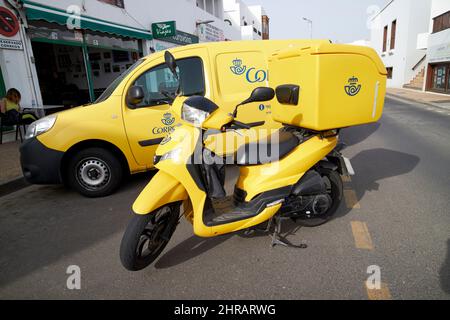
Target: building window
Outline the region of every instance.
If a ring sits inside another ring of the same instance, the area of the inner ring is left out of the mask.
[[[395,19],[392,23],[391,30],[391,35],[390,48],[391,50],[395,48],[395,44],[396,30],[396,26],[397,22]]]
[[[388,26],[386,26],[384,27],[383,40],[383,52],[386,52],[387,48],[387,40],[388,30]]]
[[[254,27],[253,29],[254,33],[257,33],[259,31]]]
[[[447,12],[441,15],[434,18],[433,21],[433,33],[436,33],[450,28],[450,11],[447,11]]]
[[[387,79],[392,79],[393,73],[393,67],[388,67],[386,68],[387,72]]]
[[[121,8],[124,8],[124,0],[98,0],[98,1],[113,5]]]

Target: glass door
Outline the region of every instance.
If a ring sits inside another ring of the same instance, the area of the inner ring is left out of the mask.
[[[432,89],[439,92],[447,92],[449,91],[449,87],[450,77],[449,75],[450,69],[448,64],[442,64],[440,65],[435,65],[433,68],[433,78]]]

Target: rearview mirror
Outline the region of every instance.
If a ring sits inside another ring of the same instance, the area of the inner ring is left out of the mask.
[[[275,97],[275,92],[272,88],[266,87],[258,87],[253,90],[249,98],[237,105],[233,113],[233,116],[236,117],[237,115],[238,107],[249,103],[258,102],[270,101],[271,100]]]
[[[140,104],[144,100],[145,96],[145,92],[142,86],[132,86],[128,91],[127,97],[127,101],[128,103],[131,107],[135,107]]]
[[[169,51],[165,51],[164,57],[165,59],[165,63],[174,76],[178,79],[177,66],[176,60],[172,54]]]
[[[255,102],[261,102],[268,101],[273,99],[275,95],[275,91],[271,88],[267,87],[258,87],[253,90],[249,98],[241,103],[241,105],[250,103]]]

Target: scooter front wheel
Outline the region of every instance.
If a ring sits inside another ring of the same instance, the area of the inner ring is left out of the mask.
[[[180,208],[180,204],[171,204],[162,207],[147,215],[134,215],[127,227],[122,240],[120,248],[120,258],[123,266],[130,271],[137,271],[143,269],[153,263],[167,245],[178,224]]]

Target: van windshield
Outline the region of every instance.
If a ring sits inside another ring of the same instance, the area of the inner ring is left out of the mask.
[[[140,59],[135,63],[127,70],[123,73],[111,83],[108,87],[95,102],[96,103],[105,102],[103,101],[107,100],[119,85],[122,81],[124,79],[133,71],[146,60],[144,59]]]

